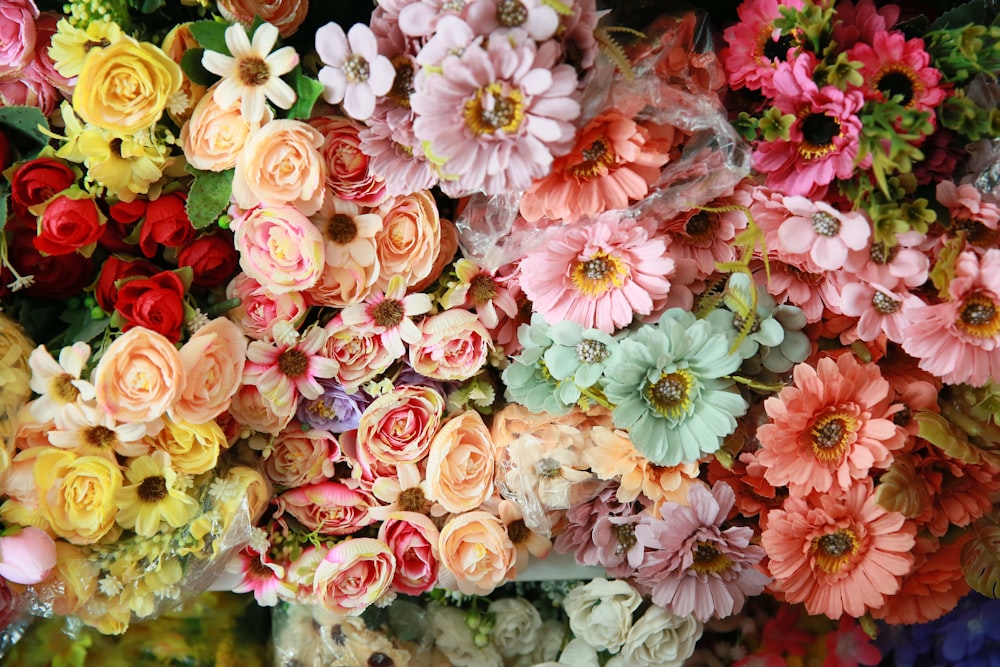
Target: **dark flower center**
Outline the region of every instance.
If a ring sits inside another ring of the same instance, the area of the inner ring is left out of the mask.
[[[715,225],[715,216],[709,212],[699,211],[690,217],[685,224],[685,234],[695,240],[703,240],[709,236],[713,230]]]
[[[661,375],[656,382],[646,384],[644,391],[645,396],[650,405],[664,417],[677,418],[682,414],[686,413],[691,404],[691,390],[694,383],[694,377],[689,371],[681,369],[673,373]]]
[[[79,396],[79,390],[72,383],[75,378],[72,375],[64,373],[52,379],[51,388],[52,392],[57,399],[64,403],[72,403],[76,401]]]
[[[600,341],[585,339],[576,345],[576,353],[578,361],[582,363],[598,363],[603,361],[608,357],[609,353],[605,344]]]
[[[165,478],[161,476],[152,476],[144,479],[139,485],[137,491],[137,495],[139,500],[146,503],[155,503],[164,499],[168,494],[167,486]]]
[[[395,664],[392,658],[385,654],[380,652],[375,652],[368,658],[367,663],[368,667],[394,667]]]
[[[267,63],[262,59],[258,57],[249,57],[240,60],[238,66],[238,78],[243,85],[247,86],[256,87],[266,84],[270,78],[270,69]]]
[[[344,214],[336,214],[330,220],[327,226],[327,234],[330,240],[337,244],[344,245],[350,243],[357,235],[357,226],[353,219],[349,216]]]
[[[413,84],[414,70],[412,64],[404,56],[400,56],[398,60],[394,58],[393,63],[395,67],[395,75],[392,87],[388,93],[388,97],[399,106],[406,108],[410,108],[410,97],[416,91]]]
[[[1000,330],[1000,319],[996,304],[986,294],[976,293],[966,298],[959,311],[958,324],[966,333],[979,338],[986,338],[995,336]]]
[[[410,512],[425,513],[427,508],[427,498],[419,487],[412,487],[401,491],[397,502],[401,510]]]
[[[785,34],[776,39],[767,39],[764,44],[763,53],[765,57],[772,61],[787,61],[788,50],[796,43],[794,35],[790,34]]]
[[[890,70],[879,78],[876,85],[877,89],[883,94],[884,98],[888,100],[897,96],[901,97],[900,102],[903,106],[907,106],[912,102],[914,95],[914,87],[912,78],[906,72],[899,70]]]
[[[122,150],[123,140],[120,138],[115,138],[110,141],[109,146],[111,153],[119,158],[123,158]]]
[[[817,446],[822,448],[827,449],[837,446],[841,442],[846,430],[843,420],[835,419],[827,422],[814,431],[814,441]]]
[[[719,550],[715,544],[709,542],[699,541],[692,551],[693,561],[691,567],[695,572],[702,574],[717,574],[728,569],[733,565],[733,561]]]
[[[912,409],[907,405],[903,404],[901,409],[893,415],[893,423],[900,426],[904,426],[904,427],[910,423],[912,419]]]
[[[269,579],[274,576],[274,572],[269,568],[258,558],[251,558],[248,564],[248,571],[252,579]]]
[[[286,350],[279,356],[278,363],[279,370],[287,377],[292,378],[296,378],[304,374],[308,368],[308,355],[295,348],[291,348]]]
[[[516,545],[522,544],[528,539],[530,532],[522,519],[517,519],[507,526],[508,535],[512,543]]]
[[[528,19],[528,11],[524,4],[518,0],[501,0],[497,3],[496,16],[497,20],[500,25],[506,27],[516,27],[521,25]]]
[[[824,555],[838,557],[847,553],[853,548],[854,544],[853,539],[846,532],[838,531],[839,532],[824,535],[818,538],[817,547]]]
[[[345,645],[347,638],[340,624],[333,624],[330,629],[330,637],[334,644],[341,646]]]
[[[823,211],[818,211],[812,217],[812,222],[814,230],[818,235],[826,237],[834,237],[839,233],[840,227],[839,221],[833,216]]]
[[[106,427],[99,425],[86,429],[84,437],[87,443],[95,447],[104,448],[112,446],[117,440],[115,433]]]
[[[879,242],[877,243],[873,243],[870,248],[870,257],[875,264],[885,265],[891,262],[896,253],[896,246],[887,246],[883,243]]]
[[[967,219],[956,219],[952,221],[950,229],[953,234],[964,232],[968,243],[976,247],[988,247],[994,245],[998,235],[996,230],[992,230],[985,225],[978,221]]]
[[[748,320],[740,313],[734,313],[733,322],[734,327],[739,331],[743,331],[744,327]],[[751,322],[749,332],[751,334],[759,332],[760,328],[760,320],[756,313],[750,313]]]
[[[630,523],[624,524],[612,524],[612,532],[617,542],[616,553],[620,554],[625,552],[634,546],[637,542],[635,535],[634,525]]]
[[[470,282],[469,293],[475,305],[483,305],[495,298],[498,292],[496,281],[491,276],[481,273],[475,276]]]
[[[379,303],[372,309],[371,316],[377,326],[389,329],[397,326],[403,320],[404,312],[403,306],[398,300],[386,299]]]
[[[824,156],[834,149],[832,141],[841,131],[840,124],[837,119],[822,113],[812,113],[804,118],[801,124],[801,129],[805,144],[799,147],[799,152],[805,157],[810,159]]]

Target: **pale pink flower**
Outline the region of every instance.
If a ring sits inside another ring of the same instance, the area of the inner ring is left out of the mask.
[[[355,327],[345,324],[339,314],[324,325],[329,335],[324,348],[324,356],[337,360],[339,367],[336,377],[346,391],[353,392],[364,383],[372,379],[387,369],[398,357],[390,353],[381,342],[381,336],[373,332],[357,331]]]
[[[857,334],[859,339],[866,342],[872,341],[882,334],[895,343],[902,343],[911,318],[910,309],[924,304],[918,297],[910,293],[902,284],[894,290],[878,284],[865,281],[848,282],[841,288],[838,303],[843,314],[859,318],[857,325]]]
[[[432,494],[430,486],[416,463],[403,462],[395,466],[396,476],[384,476],[376,478],[371,487],[373,495],[380,501],[388,504],[380,506],[373,506],[369,511],[369,516],[376,521],[385,521],[391,514],[400,512],[415,513],[437,517],[445,516],[448,512],[441,504],[431,500]]]
[[[51,421],[61,414],[71,405],[79,401],[89,401],[95,397],[95,387],[88,381],[80,378],[90,356],[90,348],[86,343],[77,342],[60,350],[58,364],[43,344],[31,351],[28,360],[32,373],[29,387],[40,396],[29,404],[32,417],[39,422]]]
[[[36,20],[39,16],[39,11],[33,0],[6,0],[0,8],[0,79],[14,77],[31,62],[36,43]]]
[[[389,59],[379,53],[376,37],[369,27],[363,24],[354,24],[346,34],[337,23],[330,22],[316,31],[316,49],[324,66],[317,76],[324,86],[323,97],[331,104],[343,103],[344,111],[351,117],[362,121],[371,116],[375,108],[376,98],[388,93],[392,87],[395,71]]]
[[[278,322],[285,322],[294,326],[299,325],[307,313],[307,306],[301,292],[294,291],[277,294],[271,292],[249,275],[241,272],[231,280],[226,290],[227,299],[239,298],[240,304],[225,314],[239,326],[244,335],[256,340],[270,340],[274,338],[273,329]]]
[[[842,212],[822,201],[812,201],[802,196],[788,196],[782,201],[791,215],[783,221],[777,231],[777,237],[783,250],[789,253],[800,255],[808,254],[811,261],[823,270],[834,271],[843,268],[850,250],[861,250],[867,246],[871,232],[869,223],[861,212]]]
[[[257,385],[264,396],[277,405],[296,404],[299,395],[308,400],[316,399],[324,392],[317,380],[336,376],[339,369],[336,361],[321,355],[328,337],[327,331],[320,326],[312,326],[304,334],[293,341],[278,342],[252,341],[248,347],[244,384],[251,382]]]
[[[343,199],[337,196],[328,196],[319,212],[311,218],[314,223],[322,232],[325,242],[325,264],[339,267],[351,261],[365,267],[375,266],[377,275],[378,261],[375,238],[382,229],[383,221],[380,214],[369,209],[362,209],[356,202]]]
[[[465,380],[476,374],[485,365],[489,351],[494,347],[489,333],[475,314],[459,309],[450,309],[425,319],[421,324],[422,338],[409,349],[409,361],[414,370],[424,376],[440,380]]]
[[[436,33],[438,26],[446,17],[453,16],[465,19],[468,13],[469,6],[475,2],[452,2],[448,0],[419,0],[412,2],[402,3],[398,11],[398,21],[399,27],[404,34],[412,38],[423,38]]]
[[[478,34],[495,38],[509,34],[512,30],[519,29],[524,30],[534,40],[540,42],[553,37],[559,25],[560,18],[553,7],[542,0],[477,0],[468,4],[467,22]]]
[[[56,565],[56,545],[52,538],[44,531],[36,527],[30,526],[0,537],[0,577],[16,584],[33,585],[42,582]]]
[[[385,595],[394,579],[396,566],[394,554],[385,543],[377,539],[355,537],[339,543],[329,550],[316,568],[312,583],[315,595],[320,603],[329,610],[349,616],[356,616]]]
[[[432,305],[429,295],[419,292],[406,295],[406,284],[401,276],[392,276],[385,293],[377,292],[363,305],[357,305],[346,308],[339,314],[345,325],[366,329],[379,335],[382,343],[389,353],[397,357],[403,356],[406,350],[403,342],[413,345],[421,341],[421,332],[411,318],[429,312]]]
[[[449,283],[448,289],[440,300],[444,308],[462,308],[473,306],[481,322],[487,327],[492,329],[498,326],[500,319],[498,309],[509,318],[517,317],[519,308],[505,281],[496,278],[493,272],[481,268],[471,261],[463,258],[456,261],[454,265],[457,281]]]
[[[984,201],[982,194],[972,183],[966,183],[959,185],[949,181],[942,181],[936,185],[936,197],[939,202],[948,209],[951,220],[951,225],[961,227],[970,223],[980,223],[993,230],[997,229],[1000,221],[1000,207],[994,201]]]
[[[331,536],[348,535],[374,522],[368,515],[369,508],[374,504],[374,500],[367,494],[360,490],[350,488],[342,482],[325,480],[314,484],[302,486],[286,491],[277,497],[278,513],[288,512],[308,530]]]

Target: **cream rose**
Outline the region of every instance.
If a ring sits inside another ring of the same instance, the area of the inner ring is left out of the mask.
[[[160,334],[142,327],[136,327],[128,331],[111,343],[100,360],[94,372],[94,383],[98,405],[120,422],[153,422],[165,414],[181,394],[185,383],[184,366],[178,351],[168,339]]]
[[[395,357],[385,349],[380,340],[379,334],[367,333],[343,324],[339,315],[329,321],[324,327],[329,334],[323,352],[323,356],[334,359],[339,362],[339,370],[336,378],[348,392],[353,392],[364,383],[372,379],[384,371],[395,361]]]
[[[503,524],[497,517],[486,512],[477,510],[454,516],[443,528],[440,534],[438,551],[441,559],[441,564],[447,571],[451,580],[446,580],[442,575],[442,584],[457,588],[466,595],[487,595],[506,580],[514,565],[516,552]]]
[[[361,417],[358,428],[358,438],[375,458],[385,463],[394,465],[405,462],[419,462],[427,454],[431,441],[438,429],[444,410],[444,400],[438,392],[431,388],[414,386],[401,386],[379,397],[367,407]]]
[[[336,264],[326,263],[323,273],[316,285],[307,292],[313,303],[325,306],[341,308],[364,302],[375,288],[375,283],[381,272],[376,262],[366,267],[351,258],[346,258],[341,262]]]
[[[641,596],[626,582],[622,580],[609,581],[603,578],[597,578],[586,584],[575,587],[565,597],[563,607],[569,616],[570,626],[575,636],[584,640],[596,650],[605,650],[616,654],[624,644],[632,625],[632,614],[642,602]]]
[[[272,121],[254,131],[245,143],[236,160],[233,181],[233,198],[240,207],[248,209],[260,204],[278,206],[293,206],[306,216],[312,215],[320,209],[325,193],[326,165],[319,151],[323,144],[323,135],[305,123],[295,120],[281,119]]]
[[[424,190],[408,195],[395,197],[384,202],[377,211],[383,219],[383,229],[375,236],[377,255],[382,272],[375,286],[385,292],[391,278],[396,275],[401,275],[409,286],[414,286],[430,274],[439,253],[441,242],[441,224],[435,200],[428,190]]]
[[[182,69],[160,49],[154,45],[124,36],[107,47],[91,50],[84,59],[72,100],[74,110],[85,122],[125,135],[148,129],[160,118],[171,97],[181,88]]]
[[[313,592],[326,609],[351,616],[359,615],[369,606],[381,598],[388,590],[395,572],[395,562],[392,552],[386,544],[375,538],[351,538],[337,544],[329,551],[317,567],[313,579]]]
[[[231,109],[223,109],[215,102],[213,94],[216,84],[199,100],[190,117],[182,126],[180,137],[186,160],[197,169],[220,172],[234,167],[239,155],[252,131],[253,127],[245,121],[238,106]],[[273,112],[267,107],[262,123],[269,123],[273,117]]]
[[[168,410],[170,417],[176,421],[184,421],[199,424],[212,421],[227,409],[241,382],[246,359],[247,342],[241,330],[227,318],[216,318],[198,330],[180,349],[179,353],[184,369],[185,383],[178,399]]]
[[[425,319],[421,324],[422,339],[418,344],[409,346],[409,358],[411,366],[420,374],[439,380],[465,380],[478,373],[485,363],[492,347],[492,340],[489,333],[474,313],[459,309],[451,309]]]
[[[630,667],[681,667],[694,652],[697,641],[702,636],[703,625],[692,616],[680,617],[673,616],[660,607],[652,606],[646,612],[633,626],[619,656],[622,665]]]
[[[233,219],[234,243],[240,254],[240,265],[244,272],[255,280],[266,290],[274,294],[304,291],[316,284],[322,274],[324,265],[324,251],[322,234],[308,218],[295,208],[288,206],[277,206],[252,209]]]
[[[533,604],[522,598],[502,598],[489,603],[488,612],[494,616],[495,623],[492,635],[493,644],[502,657],[508,658],[531,653],[539,639],[539,633],[542,627],[542,618]]]
[[[109,533],[115,524],[116,509],[115,496],[123,484],[122,474],[117,462],[98,456],[79,456],[71,451],[51,448],[38,454],[34,463],[34,474],[38,497],[39,510],[53,532],[73,544],[93,544]]]
[[[431,603],[427,610],[428,618],[435,645],[447,658],[450,664],[456,667],[503,667],[504,663],[502,658],[490,644],[480,647],[475,644],[473,633],[466,623],[465,612],[459,609]]]
[[[427,461],[426,478],[432,497],[448,511],[455,513],[472,510],[478,507],[493,494],[496,469],[496,449],[489,432],[478,412],[469,410],[451,419],[440,429],[431,442]]]

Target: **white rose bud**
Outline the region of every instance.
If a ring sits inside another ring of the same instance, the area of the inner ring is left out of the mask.
[[[642,598],[627,582],[620,580],[609,581],[598,577],[585,585],[578,586],[570,591],[565,598],[563,605],[570,618],[570,626],[574,635],[584,640],[597,651],[606,650],[615,654],[623,647],[632,625],[632,615],[641,603]]]
[[[660,607],[653,606],[633,625],[620,655],[623,659],[623,664],[633,667],[681,667],[694,652],[697,641],[702,635],[703,625],[692,616],[682,617],[673,616]]]
[[[539,612],[530,602],[521,598],[504,598],[490,602],[488,610],[496,618],[492,636],[494,645],[501,656],[508,657],[532,653],[539,638],[539,632],[542,626],[542,622]]]

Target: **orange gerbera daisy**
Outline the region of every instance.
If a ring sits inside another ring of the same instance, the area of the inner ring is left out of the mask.
[[[912,572],[903,578],[899,592],[886,600],[886,604],[872,611],[873,616],[893,624],[927,623],[940,617],[957,607],[958,601],[971,589],[965,579],[961,555],[962,548],[972,535],[965,533],[949,544],[941,544],[938,539],[927,536],[918,537],[913,550],[915,562]]]
[[[885,604],[886,597],[899,591],[902,577],[910,572],[915,558],[910,552],[915,542],[915,527],[898,512],[888,512],[875,502],[871,480],[863,480],[850,487],[843,496],[835,494],[813,494],[807,497],[793,496],[787,499],[782,508],[769,512],[761,543],[769,557],[768,570],[776,581],[771,585],[791,603],[803,602],[809,614],[824,614],[832,619],[839,619],[844,613],[858,617]]]

